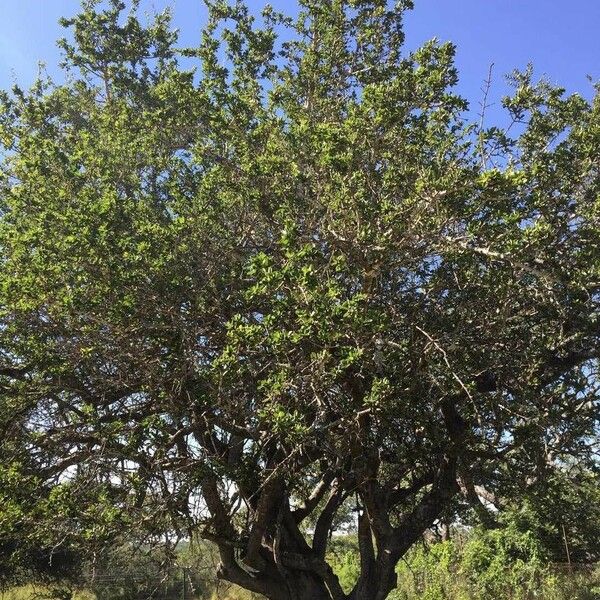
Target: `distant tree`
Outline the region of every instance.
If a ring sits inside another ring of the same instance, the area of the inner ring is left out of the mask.
[[[588,470],[575,469],[573,473],[565,472],[560,470],[553,472],[518,496],[509,500],[504,508],[502,520],[520,531],[533,533],[552,561],[560,563],[594,563],[600,561],[600,482],[598,474]]]
[[[64,20],[73,41],[61,41],[67,78],[61,85],[42,79],[27,92],[17,88],[0,98],[0,139],[4,148],[0,171],[0,403],[2,470],[14,465],[52,491],[27,535],[55,536],[57,547],[102,542],[131,529],[168,542],[193,534],[215,542],[220,552],[219,576],[274,600],[383,600],[396,584],[395,564],[463,489],[511,489],[544,477],[548,465],[566,460],[593,461],[597,437],[600,273],[600,104],[533,80],[531,71],[514,74],[515,94],[503,102],[514,124],[510,132],[468,125],[461,116],[468,104],[451,90],[457,79],[453,46],[432,41],[412,53],[403,53],[402,15],[413,3],[378,0],[299,0],[299,17],[287,18],[266,7],[257,23],[243,2],[206,1],[209,17],[198,48],[180,50],[166,12],[145,25],[123,2],[86,0],[79,16]],[[346,501],[357,516],[361,574],[347,595],[325,559],[336,512]],[[2,519],[17,526],[21,516],[2,507]]]

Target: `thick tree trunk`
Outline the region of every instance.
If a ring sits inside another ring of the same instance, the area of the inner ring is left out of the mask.
[[[435,472],[403,488],[392,490],[381,487],[376,478],[378,464],[375,460],[365,466],[371,469],[361,473],[360,483],[351,488],[348,484],[331,483],[329,495],[322,508],[314,528],[311,546],[299,526],[308,511],[324,498],[325,486],[297,511],[291,511],[283,479],[273,478],[264,484],[256,501],[250,503],[252,520],[247,540],[242,541],[235,533],[227,508],[219,494],[215,478],[205,478],[203,489],[208,508],[213,516],[213,524],[222,562],[219,576],[251,591],[258,592],[270,600],[385,600],[397,584],[395,567],[404,554],[440,516],[450,500],[460,490],[457,481],[457,461],[466,427],[450,398],[441,406],[450,439]],[[325,560],[327,547],[336,512],[348,494],[348,489],[355,489],[363,505],[359,512],[358,529],[358,542],[361,564],[361,574],[353,590],[348,594],[344,593],[337,578]],[[411,498],[426,486],[431,486],[395,524],[390,523],[390,512],[405,498]]]
[[[411,512],[406,514],[396,527],[388,525],[385,536],[375,529],[372,517],[366,509],[359,517],[358,540],[361,559],[361,574],[353,590],[348,595],[342,591],[339,581],[325,561],[326,544],[315,534],[312,548],[308,545],[291,518],[287,504],[267,527],[271,534],[262,538],[253,562],[236,558],[230,545],[219,544],[223,564],[219,576],[246,589],[260,593],[270,600],[385,600],[397,584],[395,568],[398,562],[407,551],[433,523],[458,489],[454,475],[456,460],[449,456],[441,466],[432,489],[424,495]],[[322,527],[325,534],[330,527]],[[252,564],[261,565],[259,570]],[[377,506],[371,506],[373,512]]]
[[[283,600],[307,600],[311,599],[318,600],[332,600],[332,596],[329,591],[324,581],[317,577],[306,574],[302,575],[288,579],[289,589],[289,596]],[[271,599],[274,600],[281,600],[279,599]]]
[[[270,600],[343,600],[345,596],[340,596],[330,591],[324,579],[313,573],[298,571],[293,572],[287,571],[284,576],[280,577],[274,574],[266,580],[259,576],[252,583],[245,574],[235,570],[225,569],[222,565],[217,575],[221,578],[252,591],[259,592]]]

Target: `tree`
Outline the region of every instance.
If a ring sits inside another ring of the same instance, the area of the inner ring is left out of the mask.
[[[600,489],[598,473],[576,469],[573,473],[558,471],[543,481],[529,487],[525,495],[517,505],[513,499],[504,511],[503,521],[515,529],[532,534],[554,562],[563,563],[570,562],[588,564],[597,562],[600,555]]]
[[[16,88],[1,98],[0,134],[5,150],[1,171],[0,378],[3,465],[16,463],[53,490],[50,518],[36,521],[48,536],[58,529],[62,545],[100,542],[131,528],[170,542],[191,534],[216,542],[220,553],[219,576],[272,599],[383,600],[395,585],[395,564],[463,489],[508,489],[512,482],[542,481],[549,466],[566,459],[593,463],[598,420],[600,105],[533,79],[531,71],[514,74],[515,94],[504,101],[518,134],[470,125],[461,116],[468,104],[451,90],[457,80],[452,45],[431,41],[413,53],[403,53],[402,15],[413,3],[378,0],[299,0],[299,18],[291,19],[266,8],[257,22],[242,2],[207,1],[209,19],[197,49],[179,49],[166,12],[146,24],[118,0],[105,7],[87,0],[78,16],[64,21],[74,41],[62,41],[68,78],[61,85],[42,79],[29,92]],[[351,502],[357,519],[361,575],[347,596],[324,558],[337,510]]]

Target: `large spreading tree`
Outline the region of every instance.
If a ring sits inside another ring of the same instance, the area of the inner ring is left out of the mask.
[[[465,122],[466,102],[451,90],[457,80],[453,45],[431,42],[411,53],[403,51],[402,16],[411,0],[299,0],[299,15],[289,18],[266,8],[257,21],[242,2],[206,1],[209,15],[198,48],[179,49],[166,12],[147,23],[137,16],[137,3],[84,1],[80,15],[63,21],[71,36],[62,42],[66,79],[58,85],[43,77],[29,90],[14,89],[0,97],[0,380],[0,546],[13,554],[26,544],[48,549],[49,559],[81,543],[98,544],[124,532],[166,540],[195,535],[215,542],[220,554],[219,576],[275,600],[383,600],[394,586],[396,563],[461,493],[484,510],[487,498],[539,484],[556,466],[594,461],[597,448],[600,272],[600,104],[534,80],[530,71],[514,74],[515,93],[503,103],[513,124],[508,131]],[[338,512],[352,509],[357,524],[361,571],[353,591],[346,595],[325,559]]]

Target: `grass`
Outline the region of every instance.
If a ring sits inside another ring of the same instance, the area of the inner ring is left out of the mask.
[[[4,591],[0,591],[0,600],[57,600],[56,595],[52,595],[52,590],[44,586],[28,585],[24,585]],[[95,595],[88,591],[82,590],[83,591],[76,591],[71,600],[96,600]]]

